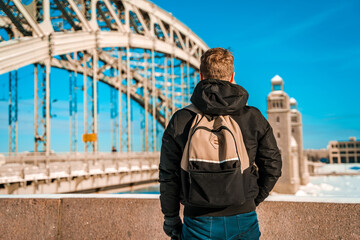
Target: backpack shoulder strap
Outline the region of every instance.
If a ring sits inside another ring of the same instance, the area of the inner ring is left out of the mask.
[[[188,110],[193,112],[197,114],[198,115],[205,116],[209,121],[213,119],[214,117],[210,115],[206,114],[205,114],[200,110],[193,104],[191,104],[187,106],[183,109],[188,109]]]

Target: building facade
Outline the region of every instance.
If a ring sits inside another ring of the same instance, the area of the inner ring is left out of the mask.
[[[328,148],[329,154],[329,162],[330,164],[345,163],[360,163],[360,140],[356,140],[356,138],[354,137],[349,137],[351,138],[347,141],[330,141],[327,148]]]

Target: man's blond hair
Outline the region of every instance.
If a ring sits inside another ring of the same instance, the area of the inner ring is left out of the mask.
[[[201,57],[200,72],[204,79],[213,79],[224,80],[229,81],[231,78],[234,71],[234,57],[230,51],[219,47],[217,48],[208,49]]]

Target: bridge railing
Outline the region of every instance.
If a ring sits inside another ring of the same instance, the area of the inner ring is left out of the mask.
[[[51,153],[48,155],[46,155],[45,152],[30,153],[19,153],[15,155],[7,156],[3,158],[4,163],[31,163],[36,164],[42,162],[47,163],[45,162],[74,161],[97,160],[123,160],[128,159],[128,160],[141,158],[145,160],[154,158],[155,157],[159,157],[159,152],[113,152],[109,153],[103,152],[78,153],[80,152],[72,153]]]
[[[0,184],[41,180],[48,180],[62,178],[68,178],[82,176],[109,174],[115,173],[153,170],[157,170],[160,157],[160,152],[136,152],[124,153],[120,152],[108,153],[99,152],[97,153],[55,153],[47,156],[42,153],[28,153],[18,154],[14,156],[5,156],[5,162],[0,167]]]

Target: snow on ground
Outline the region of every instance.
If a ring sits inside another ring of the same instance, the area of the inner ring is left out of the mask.
[[[338,176],[314,176],[310,177],[310,182],[305,186],[301,186],[295,196],[319,197],[336,198],[360,198],[360,175],[340,175]],[[360,173],[360,163],[354,163],[352,164],[328,164],[324,165],[316,170],[317,173],[325,174],[326,173],[335,173],[339,174],[343,173],[347,174],[352,173]]]
[[[300,186],[300,188],[295,195],[298,196],[327,197],[332,198],[337,198],[341,197],[342,198],[346,197],[353,198],[360,198],[360,175],[355,176],[316,176],[310,177],[310,182],[305,186]]]

